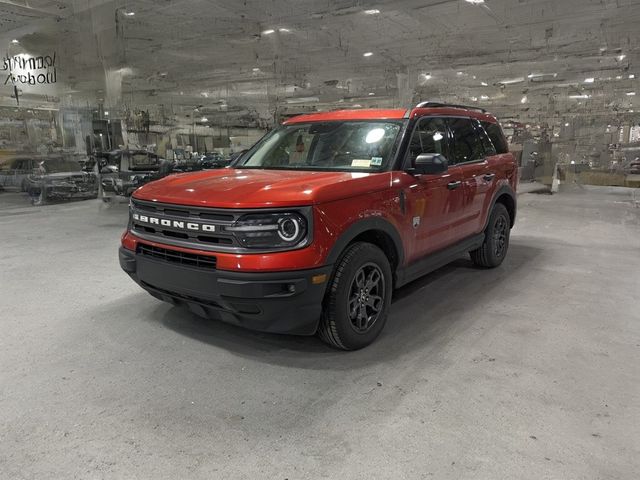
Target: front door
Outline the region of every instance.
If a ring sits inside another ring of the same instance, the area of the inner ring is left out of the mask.
[[[410,223],[410,227],[413,232],[411,247],[406,259],[411,262],[449,246],[452,242],[452,227],[463,214],[463,176],[460,167],[452,166],[445,174],[433,175],[410,175],[402,172],[399,178],[405,203],[406,221]],[[412,135],[405,165],[410,165],[420,153],[438,153],[448,158],[449,154],[449,135],[445,119],[436,117],[425,117],[418,122]]]

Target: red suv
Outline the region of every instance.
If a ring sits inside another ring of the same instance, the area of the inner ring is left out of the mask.
[[[370,344],[382,331],[391,305],[392,291],[468,252],[476,266],[495,267],[504,261],[516,212],[517,167],[497,120],[480,109],[427,102],[409,110],[353,110],[305,115],[291,119],[265,136],[228,169],[173,175],[140,187],[131,198],[129,227],[122,237],[120,265],[140,286],[158,299],[187,307],[195,313],[260,331],[307,335],[318,333],[323,340],[339,349],[354,350]]]

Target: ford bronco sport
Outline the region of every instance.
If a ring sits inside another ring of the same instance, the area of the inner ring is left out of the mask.
[[[517,167],[497,120],[480,109],[425,101],[411,110],[356,110],[309,114],[290,119],[263,138],[228,169],[175,175],[144,185],[131,196],[130,221],[119,252],[121,267],[144,289],[161,300],[184,306],[202,316],[215,318],[260,331],[319,336],[333,347],[349,350],[366,347],[382,332],[391,305],[392,291],[468,252],[476,265],[487,268],[499,266],[505,258],[516,213]]]

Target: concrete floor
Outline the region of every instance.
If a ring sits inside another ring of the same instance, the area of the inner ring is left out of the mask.
[[[199,318],[158,301],[142,291],[119,270],[116,252],[126,213],[126,206],[104,207],[93,201],[36,208],[0,196],[0,272],[0,478],[5,479],[135,479],[430,479],[638,479],[640,465],[640,212],[627,189],[585,189],[554,196],[525,194],[520,197],[520,213],[508,260],[496,271],[475,270],[465,258],[397,292],[387,327],[375,345],[355,353],[334,352],[316,339],[258,334]]]

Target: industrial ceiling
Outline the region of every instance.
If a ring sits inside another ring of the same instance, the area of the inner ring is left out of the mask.
[[[148,109],[169,118],[205,116],[212,124],[270,122],[277,112],[286,114],[318,109],[407,106],[422,98],[480,105],[502,116],[526,122],[557,124],[572,116],[588,116],[607,123],[616,118],[632,116],[640,79],[640,0],[397,0],[388,1],[339,0],[118,0],[0,0],[0,43],[5,57],[18,54],[41,55],[57,52],[58,82],[51,89],[25,88],[20,93],[22,105],[38,108],[104,105],[110,108]],[[15,94],[9,86],[0,84],[0,105],[16,106]]]

